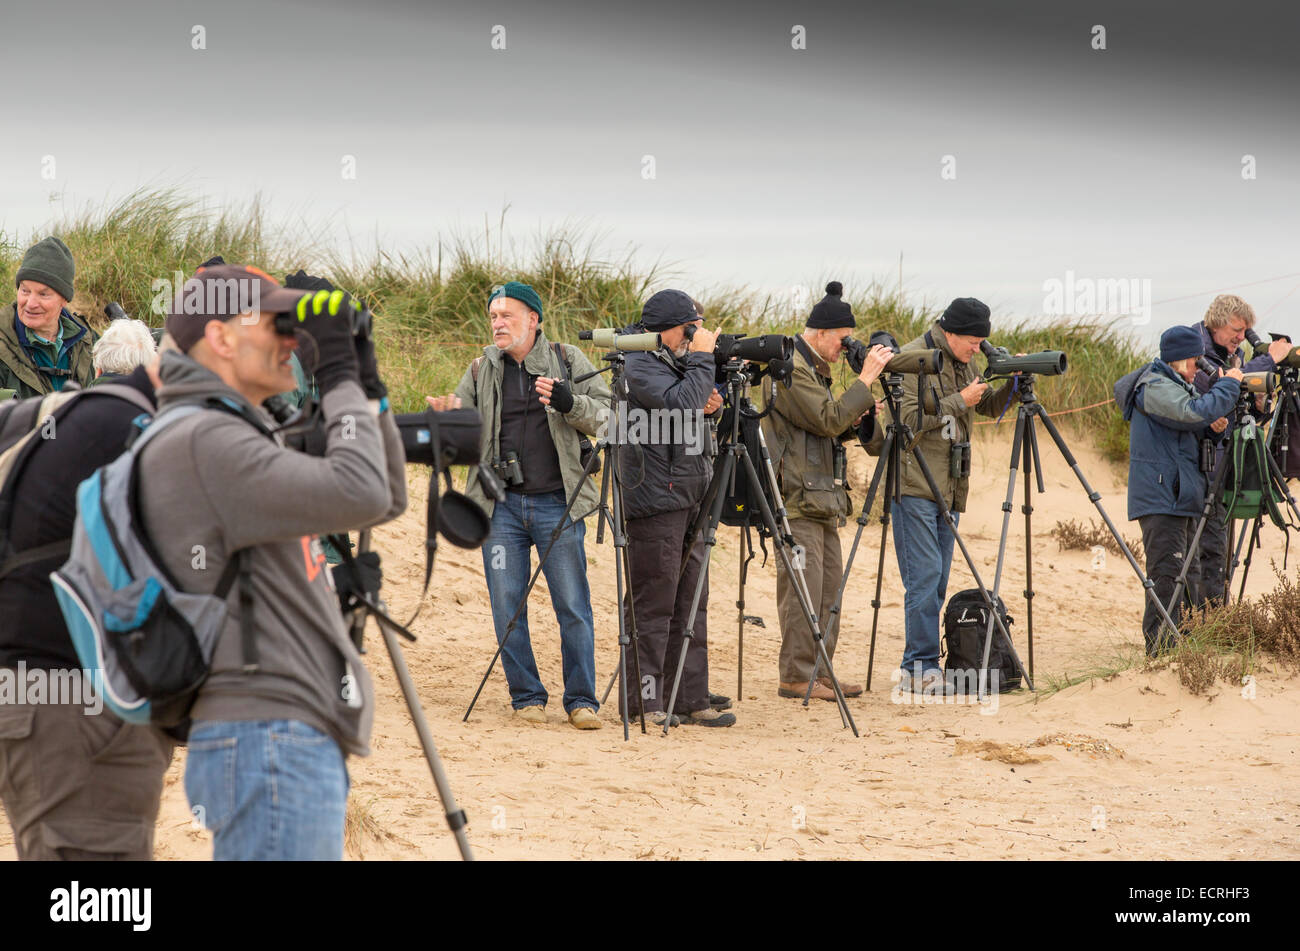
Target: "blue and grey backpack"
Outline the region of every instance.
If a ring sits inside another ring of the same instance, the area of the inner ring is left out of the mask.
[[[118,717],[131,724],[170,727],[183,723],[205,678],[228,613],[227,597],[238,573],[241,577],[241,613],[245,669],[256,669],[250,633],[251,600],[246,552],[232,552],[213,592],[201,594],[183,592],[162,563],[144,529],[138,503],[138,457],[153,438],[171,424],[206,407],[185,404],[162,412],[125,453],[81,483],[77,493],[78,510],[69,560],[49,577],[83,668],[101,672],[105,703]]]

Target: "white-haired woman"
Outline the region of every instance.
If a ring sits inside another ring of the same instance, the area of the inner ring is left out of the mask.
[[[93,347],[93,363],[96,383],[122,378],[130,374],[137,366],[149,364],[155,354],[156,347],[149,327],[141,321],[130,319],[113,320]]]

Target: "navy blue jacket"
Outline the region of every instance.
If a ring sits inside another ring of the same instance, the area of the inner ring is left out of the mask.
[[[1259,371],[1276,371],[1276,364],[1266,351],[1248,361],[1244,360],[1244,353],[1240,346],[1230,359],[1225,350],[1214,343],[1211,333],[1205,322],[1189,326],[1200,333],[1206,359],[1222,370],[1238,368],[1247,373]],[[1216,435],[1216,468],[1221,462],[1227,446],[1231,444],[1231,437],[1235,427],[1233,418],[1229,416],[1229,427],[1221,434]],[[1212,385],[1212,378],[1199,368],[1192,385],[1201,393],[1208,393]],[[1267,414],[1255,410],[1252,402],[1251,410],[1257,421],[1262,422],[1268,418]]]
[[[644,440],[628,439],[626,433],[618,454],[626,517],[632,519],[697,507],[705,495],[712,477],[712,459],[707,453],[693,452],[683,444],[645,444]],[[715,364],[713,352],[689,352],[680,361],[662,346],[657,352],[628,352],[625,363],[628,414],[644,413],[648,410],[670,410],[679,414],[700,412],[714,384]],[[706,447],[708,443],[707,431],[701,431]],[[695,418],[702,424],[703,416]]]
[[[1224,377],[1214,383],[1209,392],[1201,396],[1164,361],[1157,359],[1144,369],[1121,379],[1115,386],[1115,399],[1130,424],[1130,465],[1128,485],[1128,519],[1157,514],[1200,517],[1208,480],[1200,471],[1198,442],[1211,422],[1232,412],[1240,388],[1237,380]]]

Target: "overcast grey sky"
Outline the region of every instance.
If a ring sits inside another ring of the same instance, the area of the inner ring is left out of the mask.
[[[507,229],[525,247],[539,228],[579,222],[600,233],[612,257],[634,244],[644,257],[680,262],[687,289],[739,283],[774,291],[841,277],[851,291],[875,277],[895,281],[901,252],[906,287],[934,302],[971,294],[987,300],[999,315],[1026,316],[1044,309],[1044,280],[1146,278],[1156,301],[1193,296],[1156,307],[1148,332],[1199,318],[1213,291],[1237,287],[1271,326],[1300,332],[1300,123],[1297,7],[1293,4],[1083,3],[682,3],[366,2],[48,2],[3,12],[11,72],[40,68],[40,86],[12,77],[10,146],[0,153],[0,227],[25,236],[60,213],[148,186],[176,185],[217,205],[263,195],[274,221],[322,232],[346,248],[410,251],[454,230],[478,232],[508,204]],[[1092,49],[1092,27],[1106,27],[1106,50]],[[791,48],[794,25],[806,28],[806,49]],[[355,155],[356,179],[342,177],[343,155]],[[57,161],[53,182],[40,175],[47,154]],[[496,25],[505,27],[505,50],[491,48]],[[1254,155],[1256,178],[1241,176],[1245,155]],[[206,49],[193,49],[194,26],[204,27]],[[956,177],[941,178],[944,156],[953,156]],[[646,155],[654,156],[654,179],[643,177]],[[30,37],[39,55],[22,54]]]

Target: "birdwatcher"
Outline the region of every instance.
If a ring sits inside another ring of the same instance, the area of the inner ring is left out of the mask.
[[[0,321],[0,390],[8,390],[14,398],[21,399],[61,390],[69,379],[87,387],[94,378],[92,347],[96,337],[85,320],[68,309],[74,295],[75,264],[70,250],[61,239],[51,235],[27,250],[15,275],[16,299]]]

